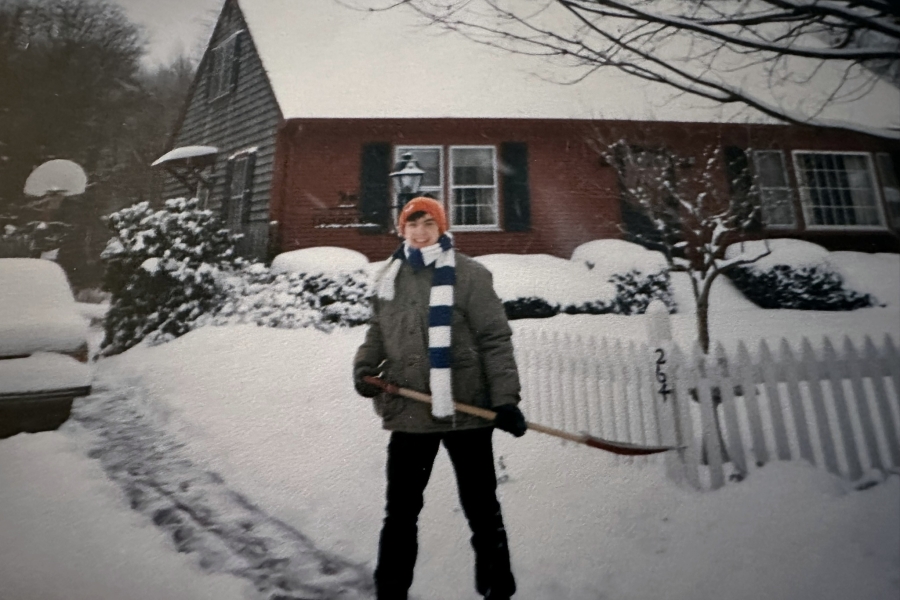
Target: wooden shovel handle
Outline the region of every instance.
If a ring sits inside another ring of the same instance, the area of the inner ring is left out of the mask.
[[[665,446],[641,446],[625,442],[605,440],[585,433],[575,434],[558,429],[526,421],[527,428],[542,433],[577,443],[604,450],[617,454],[634,456],[655,454],[676,448]],[[364,376],[363,380],[382,389],[388,393],[430,404],[432,400],[430,395],[394,385],[376,377]],[[496,412],[468,404],[453,402],[454,409],[460,412],[480,417],[492,422],[496,417]]]

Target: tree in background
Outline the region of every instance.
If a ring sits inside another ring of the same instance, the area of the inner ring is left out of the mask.
[[[148,165],[161,154],[167,142],[168,132],[176,119],[194,71],[193,61],[180,57],[171,64],[149,70],[140,64],[146,48],[141,29],[129,21],[119,7],[103,0],[0,0],[0,135],[0,225],[18,226],[18,231],[44,221],[57,221],[71,225],[57,260],[66,268],[74,287],[98,286],[102,271],[99,255],[109,236],[100,216],[143,200],[161,204],[163,177]],[[34,214],[21,190],[30,171],[51,158],[67,158],[80,164],[88,174],[89,187],[84,195],[67,198],[53,215]]]
[[[647,247],[662,252],[672,272],[684,272],[689,275],[696,307],[697,336],[703,352],[708,353],[710,344],[709,323],[710,292],[716,277],[734,268],[756,262],[770,253],[767,244],[762,250],[725,258],[727,244],[740,240],[745,232],[759,227],[761,209],[755,193],[755,184],[738,189],[749,176],[746,172],[736,173],[735,180],[728,182],[721,179],[724,159],[718,145],[707,148],[699,160],[684,159],[664,150],[639,147],[622,140],[610,143],[595,139],[593,146],[604,160],[616,169],[627,209],[633,213],[630,223],[620,225],[628,238]]]
[[[871,92],[881,76],[900,83],[900,4],[895,0],[535,0],[385,0],[384,8],[410,7],[438,26],[458,32],[478,42],[514,52],[552,59],[561,67],[575,67],[577,75],[566,81],[588,77],[602,67],[613,67],[631,75],[722,104],[743,105],[786,122],[843,128],[895,139],[900,138],[900,129],[876,130],[830,118],[822,112],[829,107],[852,101]],[[799,101],[783,88],[801,92]],[[376,10],[357,1],[360,10]]]

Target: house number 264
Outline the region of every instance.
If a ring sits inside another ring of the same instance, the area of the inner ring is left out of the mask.
[[[666,401],[668,396],[672,391],[667,384],[667,377],[663,369],[663,367],[666,363],[665,351],[661,348],[656,348],[655,351],[657,353],[658,357],[656,361],[656,377],[657,381],[660,385],[658,392],[663,397],[663,401]]]

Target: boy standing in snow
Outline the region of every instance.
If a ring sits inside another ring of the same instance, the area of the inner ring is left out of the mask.
[[[474,260],[454,251],[442,205],[433,199],[421,197],[407,203],[398,217],[398,230],[405,240],[376,279],[376,295],[367,335],[354,359],[354,384],[359,395],[375,398],[375,408],[391,435],[387,453],[387,498],[375,576],[378,600],[406,599],[412,581],[417,552],[417,519],[423,505],[423,495],[441,442],[445,446],[455,470],[460,501],[472,532],[471,543],[475,552],[476,590],[489,600],[509,599],[517,588],[511,571],[507,538],[497,497],[492,440],[494,426],[519,437],[526,432],[526,422],[518,406],[520,387],[509,327],[501,301],[494,292],[490,272]],[[432,406],[383,393],[380,389],[364,381],[364,377],[377,375],[394,384],[432,395]],[[489,408],[498,413],[494,423],[465,414],[454,414],[453,401]]]

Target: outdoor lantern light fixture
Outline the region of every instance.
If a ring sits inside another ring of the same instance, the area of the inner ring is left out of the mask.
[[[418,193],[425,172],[421,169],[411,153],[408,152],[403,154],[400,161],[395,165],[394,170],[389,175],[393,180],[395,184],[397,192],[397,209],[401,208]]]

